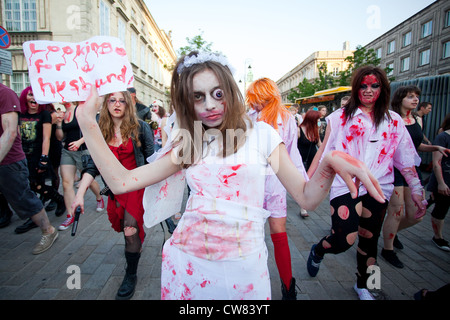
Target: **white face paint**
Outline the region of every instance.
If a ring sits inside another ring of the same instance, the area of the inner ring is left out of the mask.
[[[220,86],[219,81],[213,71],[207,69],[201,72],[200,72],[193,77],[194,101],[194,109],[198,120],[200,120],[206,127],[213,128],[218,127],[223,121],[225,109],[224,93]]]

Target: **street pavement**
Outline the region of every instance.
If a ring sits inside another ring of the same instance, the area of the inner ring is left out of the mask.
[[[40,240],[40,231],[37,227],[24,234],[15,234],[14,229],[24,222],[14,215],[10,225],[0,230],[0,300],[113,300],[122,281],[125,271],[124,244],[123,234],[112,231],[106,211],[96,212],[95,198],[89,190],[86,196],[86,213],[80,217],[77,234],[71,237],[71,228],[65,231],[60,231],[59,237],[51,249],[39,255],[31,254],[34,245]],[[356,245],[340,255],[327,255],[323,261],[318,276],[313,278],[307,274],[306,263],[311,246],[329,233],[331,226],[328,198],[324,200],[316,210],[309,212],[309,217],[304,219],[299,216],[299,206],[288,196],[287,232],[292,259],[293,275],[297,281],[297,300],[358,300],[353,288],[356,278]],[[430,219],[431,207],[423,221],[415,226],[400,232],[399,237],[404,246],[404,250],[397,250],[398,257],[406,266],[401,270],[392,266],[379,256],[378,263],[381,271],[380,284],[382,290],[389,300],[412,300],[415,292],[423,288],[434,290],[450,282],[450,253],[439,249],[430,241],[433,235]],[[171,235],[159,225],[147,230],[138,271],[138,282],[133,300],[160,300],[161,249],[164,241]],[[281,286],[273,254],[273,247],[266,223],[266,241],[269,252],[269,269],[271,276],[272,300],[281,300]],[[64,220],[66,216],[56,217],[54,211],[47,213],[51,222],[56,228]],[[450,219],[446,219],[444,237],[450,240]],[[78,288],[75,278],[76,270],[80,271],[80,280]],[[379,240],[379,253],[382,247],[382,238]]]

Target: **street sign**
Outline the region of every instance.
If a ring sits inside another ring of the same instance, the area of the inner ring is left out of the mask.
[[[1,25],[0,28],[0,48],[5,49],[9,47],[11,43],[11,39],[10,36],[6,30]]]
[[[8,51],[3,49],[0,49],[0,74],[6,74],[11,75],[13,74],[12,69],[11,54],[12,53]]]

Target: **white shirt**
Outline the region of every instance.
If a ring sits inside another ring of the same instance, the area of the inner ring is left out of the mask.
[[[401,117],[397,113],[390,111],[391,121],[385,115],[385,120],[376,128],[371,118],[359,109],[356,110],[354,116],[345,123],[343,109],[338,109],[326,118],[328,124],[331,130],[327,144],[325,147],[323,155],[334,150],[342,151],[365,163],[371,172],[378,180],[387,199],[392,195],[394,178],[393,167],[396,167],[400,171],[405,168],[419,165],[421,160],[416,151],[414,145]],[[348,188],[342,178],[336,176],[330,192],[330,199],[348,193]],[[364,186],[360,186],[359,194],[364,196],[367,192]]]

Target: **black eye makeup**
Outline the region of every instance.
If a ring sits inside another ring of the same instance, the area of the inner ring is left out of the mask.
[[[370,85],[372,89],[376,89],[380,88],[380,84],[376,83],[375,83],[371,85]],[[366,84],[361,84],[361,89],[365,89],[364,90],[368,88],[370,86]]]

